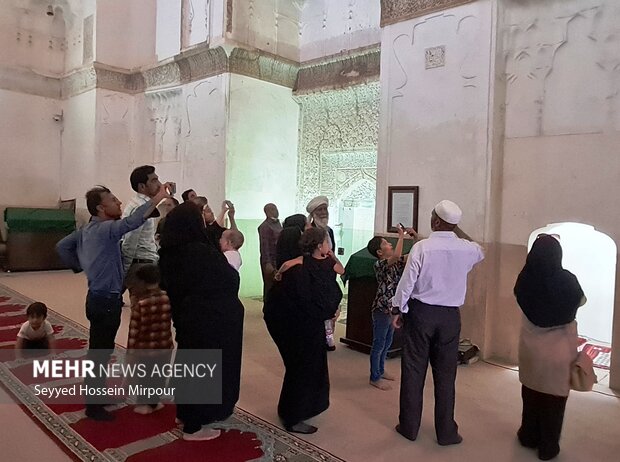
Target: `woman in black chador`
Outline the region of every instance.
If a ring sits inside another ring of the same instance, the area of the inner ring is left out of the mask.
[[[244,309],[238,297],[239,283],[239,273],[228,264],[225,256],[208,241],[200,208],[192,202],[187,202],[172,210],[167,216],[162,237],[159,262],[162,278],[162,285],[167,291],[170,299],[178,349],[177,355],[192,349],[222,349],[221,371],[222,375],[222,404],[177,404],[177,417],[184,423],[183,438],[187,440],[204,440],[216,438],[221,432],[204,426],[210,423],[226,419],[232,414],[239,397]],[[196,390],[185,390],[193,395]]]
[[[344,268],[331,251],[327,234],[323,228],[310,228],[304,232],[298,245],[292,239],[288,249],[279,248],[279,252],[285,252],[290,256],[304,254],[284,263],[277,272],[281,280],[275,284],[267,296],[264,309],[264,318],[268,329],[281,354],[286,369],[278,407],[278,413],[287,431],[307,434],[316,432],[317,428],[303,422],[329,408],[329,381],[324,321],[333,317],[342,298],[342,293],[336,279],[337,273],[343,274]]]
[[[514,290],[517,301],[524,314],[521,327],[519,347],[519,377],[522,384],[523,409],[521,426],[518,432],[518,439],[523,446],[537,448],[539,459],[549,460],[557,456],[560,451],[559,443],[567,398],[569,393],[571,365],[577,355],[577,324],[575,320],[577,309],[587,301],[577,278],[562,267],[562,248],[557,236],[542,234],[537,237],[527,257],[525,265],[518,277]]]

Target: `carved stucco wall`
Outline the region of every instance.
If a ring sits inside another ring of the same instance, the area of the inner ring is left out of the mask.
[[[408,20],[412,18],[421,16],[461,5],[474,0],[381,0],[381,27],[399,22]]]
[[[515,244],[523,243],[531,231],[548,223],[569,219],[605,228],[616,242],[620,242],[620,220],[605,212],[604,204],[614,207],[608,198],[620,193],[617,179],[620,175],[620,160],[616,154],[620,132],[620,3],[613,0],[549,1],[544,10],[515,0],[505,0],[501,19],[505,73],[499,75],[500,83],[506,86],[505,166],[504,170],[502,234],[503,241]],[[520,180],[525,177],[531,180],[531,186],[524,192]]]
[[[227,80],[224,74],[173,88],[149,92],[143,95],[137,95],[136,116],[138,143],[133,155],[136,166],[141,163],[155,164],[162,179],[173,178],[178,182],[178,191],[193,188],[214,202],[223,200],[226,156],[226,126],[227,110],[226,106]]]
[[[522,8],[516,0],[505,1],[505,12],[503,32],[507,86],[506,117],[506,137],[517,137],[586,133],[596,133],[620,129],[620,3],[615,1],[583,1],[549,2],[549,9],[542,14],[533,9]],[[567,74],[572,74],[571,78],[566,78]]]
[[[518,332],[514,332],[508,327],[519,320],[520,312],[510,291],[527,252],[526,243],[531,232],[550,223],[572,221],[590,225],[620,243],[620,214],[608,212],[617,210],[617,199],[620,195],[620,159],[618,152],[620,135],[620,3],[614,0],[550,0],[543,3],[503,0],[498,19],[505,72],[498,72],[496,86],[505,85],[506,120],[502,180],[502,202],[500,212],[502,250],[499,276],[501,290],[497,305],[502,307],[494,324],[495,350],[498,356],[516,358]],[[616,270],[616,288],[610,383],[616,388],[620,387],[620,273]]]
[[[379,124],[379,83],[375,82],[346,89],[300,96],[296,97],[301,106],[297,209],[303,210],[310,199],[319,194],[325,194],[334,202],[350,194],[352,186],[361,183],[367,185],[356,189],[356,196],[361,194],[374,201],[376,191],[367,184],[374,184],[376,177],[376,154]]]
[[[154,163],[169,162],[175,162],[181,160],[184,145],[180,142],[183,124],[183,100],[181,87],[145,94],[146,111],[143,130],[149,141],[148,150],[153,153]]]

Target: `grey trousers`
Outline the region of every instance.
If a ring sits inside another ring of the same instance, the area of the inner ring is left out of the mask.
[[[403,435],[412,440],[416,438],[419,430],[422,414],[424,385],[429,361],[433,372],[435,404],[435,427],[438,444],[449,444],[458,438],[458,426],[454,419],[455,387],[460,329],[461,329],[460,313],[458,307],[448,307],[429,305],[416,300],[409,300],[409,312],[403,315],[404,320],[403,351],[401,367],[402,371],[400,395],[400,413],[399,417],[400,431]]]

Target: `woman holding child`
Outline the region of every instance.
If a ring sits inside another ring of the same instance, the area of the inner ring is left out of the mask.
[[[244,309],[238,297],[239,274],[228,262],[225,256],[208,240],[200,207],[192,202],[186,202],[177,207],[167,215],[159,253],[163,288],[167,291],[171,303],[174,326],[179,350],[202,349],[222,349],[222,404],[177,404],[177,417],[184,423],[183,438],[187,440],[206,440],[219,437],[220,431],[205,426],[209,424],[229,418],[239,397]]]
[[[329,376],[325,340],[324,321],[333,317],[343,297],[335,276],[344,272],[343,266],[332,253],[326,231],[321,228],[310,228],[303,232],[297,248],[284,249],[279,245],[278,250],[291,256],[300,254],[300,244],[303,255],[283,263],[278,271],[282,280],[271,289],[265,302],[264,316],[268,329],[282,356],[286,370],[278,406],[278,413],[287,431],[307,434],[316,432],[318,428],[303,422],[329,408]]]

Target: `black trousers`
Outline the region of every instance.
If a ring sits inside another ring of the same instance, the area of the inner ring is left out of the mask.
[[[273,285],[274,281],[274,276],[275,270],[273,269],[268,270],[267,265],[265,264],[261,264],[261,271],[263,282],[263,301],[264,301],[269,291]]]
[[[400,432],[408,438],[415,439],[419,430],[422,414],[424,385],[429,361],[433,372],[435,404],[434,416],[437,441],[441,444],[453,442],[458,438],[458,426],[454,420],[455,388],[459,338],[461,325],[459,308],[429,305],[416,300],[409,300],[409,313],[404,314],[403,352],[401,366],[402,371],[400,395],[400,413],[399,418]]]
[[[560,450],[559,443],[565,410],[567,397],[558,396],[542,393],[523,386],[522,387],[522,399],[523,403],[522,422],[518,434],[519,439],[522,445],[533,448],[538,448],[539,453],[542,457],[551,458],[558,454]]]
[[[106,366],[113,352],[115,344],[115,339],[121,320],[122,298],[120,294],[96,295],[89,291],[86,300],[86,316],[90,323],[88,359],[92,360],[95,364],[95,378],[86,377],[84,381],[85,386],[102,389],[106,384],[106,376],[99,373],[101,365]],[[105,405],[108,400],[105,396],[89,395],[86,400],[87,409]]]

